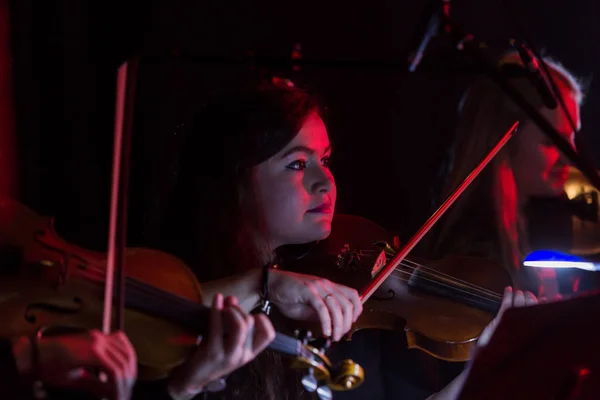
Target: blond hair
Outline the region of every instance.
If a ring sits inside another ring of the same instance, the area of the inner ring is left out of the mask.
[[[443,256],[454,250],[447,245],[460,234],[459,219],[468,218],[474,207],[482,209],[481,215],[489,220],[488,214],[494,214],[490,229],[495,228],[495,251],[491,256],[506,267],[514,278],[521,262],[522,252],[527,250],[521,213],[516,204],[516,187],[512,170],[511,161],[516,151],[516,144],[511,140],[486,169],[456,203],[444,218],[433,237],[433,247],[429,249],[436,256]],[[520,121],[521,125],[528,120],[527,116],[501,89],[497,84],[487,77],[479,77],[471,85],[463,97],[459,105],[460,117],[444,175],[444,180],[439,200],[444,200],[476,166],[516,121]],[[584,101],[582,83],[557,61],[549,58],[543,58],[560,92],[569,92],[580,105]],[[536,108],[540,109],[545,106],[537,92],[523,73],[523,77],[510,77],[510,83]],[[524,70],[524,66],[517,52],[512,50],[499,58],[498,68],[508,65],[520,67]],[[465,249],[474,244],[466,242]]]

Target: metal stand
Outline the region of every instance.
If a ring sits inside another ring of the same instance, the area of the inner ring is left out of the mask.
[[[494,62],[488,60],[482,50],[484,44],[476,39],[474,35],[462,31],[452,20],[450,16],[450,0],[441,0],[441,7],[434,12],[441,13],[441,27],[450,37],[458,50],[466,52],[477,64],[506,94],[510,98],[537,124],[542,131],[590,182],[596,189],[600,190],[600,178],[595,168],[577,154],[574,149],[541,114],[507,79],[500,71]],[[435,15],[431,18],[434,22],[439,16]],[[431,36],[431,32],[426,32],[426,38]]]

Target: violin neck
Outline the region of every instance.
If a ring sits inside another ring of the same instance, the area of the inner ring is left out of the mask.
[[[128,279],[127,283],[128,289],[126,293],[125,301],[127,307],[159,317],[177,324],[199,334],[206,334],[210,318],[210,309],[204,305],[192,302],[184,298],[148,286],[138,281]],[[304,346],[301,341],[293,337],[280,333],[276,333],[275,339],[269,346],[270,349],[290,356],[297,356],[304,353]]]
[[[302,342],[297,339],[287,335],[277,332],[275,338],[272,343],[268,347],[269,349],[291,356],[297,356],[302,354],[303,345]]]

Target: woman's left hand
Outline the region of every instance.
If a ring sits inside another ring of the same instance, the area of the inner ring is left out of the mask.
[[[520,307],[538,304],[538,299],[531,292],[518,290],[514,291],[512,287],[506,287],[499,312],[491,322],[482,332],[477,343],[477,347],[482,347],[488,344],[490,339],[495,331],[505,311],[512,307]]]
[[[252,360],[275,339],[275,331],[268,317],[263,314],[247,314],[240,309],[236,298],[230,297],[224,300],[222,294],[214,295],[208,334],[202,340],[196,351],[186,363],[174,370],[169,380],[168,389],[172,399],[194,399],[198,393],[202,392],[207,384],[238,369]]]
[[[539,302],[536,297],[530,292],[524,292],[520,290],[513,291],[512,287],[505,288],[504,294],[499,312],[491,322],[482,332],[477,343],[476,350],[487,345],[496,329],[505,311],[512,307],[519,307],[535,305]],[[439,392],[429,397],[427,400],[454,400],[458,399],[468,375],[471,363],[469,363],[466,369],[450,383]]]

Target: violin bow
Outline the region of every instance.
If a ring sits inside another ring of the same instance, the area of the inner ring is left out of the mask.
[[[108,238],[108,244],[103,321],[102,329],[105,334],[111,333],[113,296],[116,303],[116,330],[124,330],[124,314],[125,280],[124,275],[125,250],[127,235],[127,214],[129,191],[131,140],[132,136],[135,86],[137,70],[139,63],[139,59],[135,58],[124,63],[118,68],[116,94],[113,157],[110,209],[110,220]]]
[[[515,132],[519,124],[517,120],[489,153],[485,157],[471,172],[463,181],[448,197],[440,207],[435,211],[418,231],[381,271],[367,286],[360,295],[361,301],[364,304],[400,264],[408,254],[430,230],[435,224],[464,192],[470,185],[473,181],[505,145],[510,139]]]

